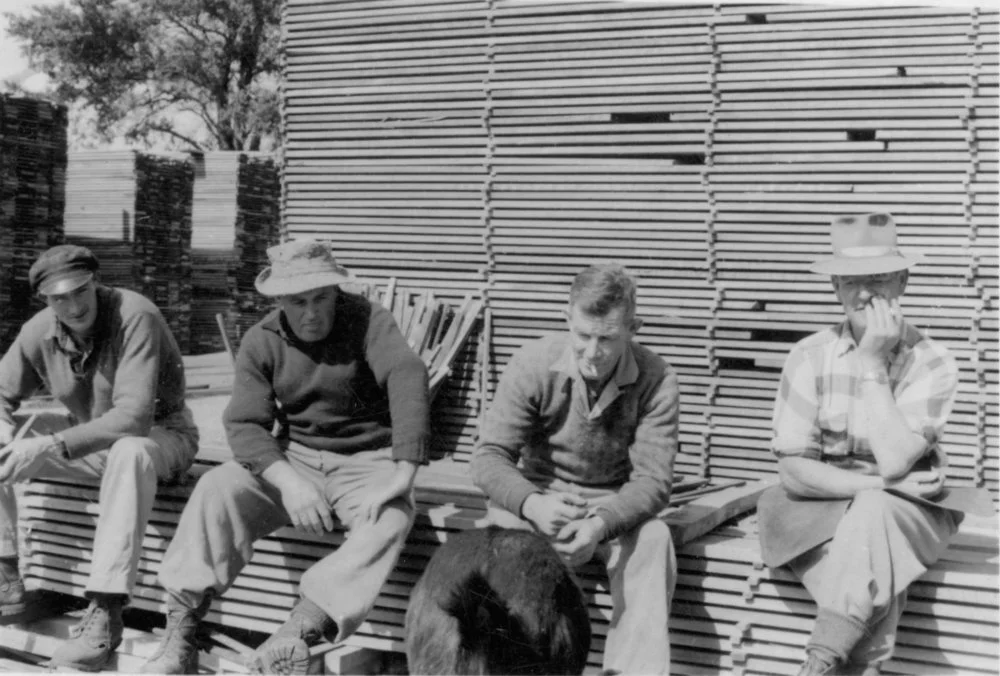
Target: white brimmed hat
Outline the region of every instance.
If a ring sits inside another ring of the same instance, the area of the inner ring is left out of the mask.
[[[897,246],[895,221],[890,213],[869,213],[860,215],[838,217],[833,220],[831,230],[833,255],[818,259],[808,268],[814,273],[839,276],[883,274],[907,269],[922,260],[923,256],[916,252],[903,253]]]
[[[323,287],[356,281],[349,271],[337,263],[333,255],[330,241],[307,240],[290,241],[268,248],[267,253],[271,265],[260,272],[255,281],[255,286],[260,293],[266,296],[282,296],[300,293]]]

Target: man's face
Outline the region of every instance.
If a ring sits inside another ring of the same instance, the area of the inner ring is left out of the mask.
[[[98,315],[97,286],[95,280],[90,280],[82,286],[62,294],[55,294],[44,296],[45,301],[49,307],[53,309],[57,319],[76,335],[86,337],[92,333]]]
[[[585,312],[577,305],[572,305],[566,313],[573,351],[580,373],[585,379],[601,382],[616,368],[619,359],[634,335],[636,326],[634,321],[626,318],[624,306],[612,308],[605,316],[597,316]]]
[[[867,324],[865,314],[865,310],[874,298],[882,298],[890,302],[900,297],[905,289],[908,276],[906,270],[876,275],[838,276],[833,277],[834,288],[856,335],[861,337]]]
[[[286,296],[281,299],[281,307],[292,330],[299,339],[305,342],[313,342],[325,339],[330,333],[333,327],[334,311],[337,294],[337,286],[330,286]]]

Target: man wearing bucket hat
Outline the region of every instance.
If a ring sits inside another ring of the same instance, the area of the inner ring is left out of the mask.
[[[16,526],[17,518],[13,483],[37,477],[100,480],[97,527],[86,593],[91,602],[84,616],[52,658],[52,666],[96,671],[105,665],[122,639],[122,607],[128,600],[135,581],[145,527],[151,513],[158,480],[172,480],[187,470],[197,453],[198,433],[185,400],[185,376],[178,346],[159,310],[147,299],[132,291],[107,287],[97,283],[98,261],[84,246],[60,245],[43,252],[28,271],[31,288],[48,306],[25,323],[0,364],[0,614],[22,611],[24,588],[18,574]],[[44,387],[69,410],[74,425],[55,433],[14,435],[14,414],[21,402]]]
[[[328,242],[290,241],[268,250],[271,265],[256,278],[259,293],[280,298],[280,307],[246,332],[237,355],[232,399],[223,418],[235,460],[207,472],[195,486],[158,575],[168,594],[167,630],[159,648],[142,670],[157,673],[197,673],[195,631],[213,596],[223,594],[252,556],[254,541],[287,524],[316,535],[333,530],[335,517],[348,528],[347,538],[338,549],[309,568],[301,577],[300,596],[288,619],[252,656],[248,665],[254,673],[306,673],[310,646],[323,638],[338,642],[355,631],[365,618],[396,561],[413,521],[412,485],[418,466],[427,461],[429,445],[429,402],[427,368],[407,344],[387,309],[338,287],[353,278],[335,261]],[[277,421],[281,432],[271,434]]]
[[[773,417],[773,450],[778,458],[780,485],[764,492],[758,504],[762,558],[769,567],[787,566],[802,582],[818,604],[818,614],[799,676],[851,673],[878,674],[882,663],[891,657],[908,586],[941,557],[966,512],[993,514],[992,501],[980,490],[944,486],[945,455],[940,446],[941,434],[951,410],[958,383],[958,368],[946,349],[920,332],[903,317],[900,300],[908,282],[909,268],[921,259],[896,247],[896,223],[889,213],[837,217],[832,224],[833,255],[814,262],[810,270],[830,277],[847,319],[840,325],[805,338],[792,349],[784,365]]]

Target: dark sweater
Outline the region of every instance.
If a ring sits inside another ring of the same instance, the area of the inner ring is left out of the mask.
[[[425,365],[409,347],[388,310],[358,295],[340,291],[336,300],[333,327],[328,338],[310,344],[299,340],[289,328],[280,309],[271,313],[246,333],[237,356],[233,395],[224,415],[225,428],[235,459],[257,474],[284,457],[281,442],[271,434],[275,419],[281,422],[290,439],[311,448],[346,454],[392,446],[394,459],[426,463],[430,446],[428,376]]]
[[[74,459],[107,448],[125,436],[147,436],[152,426],[184,409],[185,377],[180,351],[161,313],[151,301],[134,291],[98,286],[97,295],[98,310],[92,347],[86,354],[79,351],[51,308],[45,308],[25,323],[15,341],[0,362],[0,419],[10,422],[21,401],[32,396],[44,385],[58,401],[65,405],[78,424],[62,432],[69,456]],[[75,374],[71,363],[77,360],[82,364]],[[188,434],[196,436],[196,430],[187,429]]]

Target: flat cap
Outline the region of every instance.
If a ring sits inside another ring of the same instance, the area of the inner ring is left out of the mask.
[[[66,244],[53,247],[42,253],[29,269],[29,283],[33,293],[44,295],[63,294],[78,288],[92,279],[99,266],[98,260],[90,250],[82,246]]]

